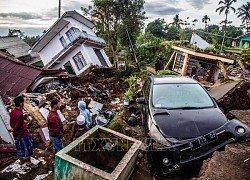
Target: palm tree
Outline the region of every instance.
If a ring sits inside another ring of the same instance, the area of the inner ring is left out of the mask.
[[[222,44],[220,52],[222,51],[222,48],[224,44],[225,39],[226,27],[228,20],[227,22],[228,18],[228,15],[231,9],[235,14],[236,9],[232,6],[233,3],[237,1],[238,0],[222,0],[217,4],[222,6],[220,6],[220,7],[216,9],[216,13],[218,10],[220,15],[223,12],[225,12],[226,17],[225,20],[225,26],[224,33],[223,37]]]
[[[173,18],[173,22],[169,24],[171,24],[177,28],[177,30],[180,30],[181,26],[182,23],[183,25],[182,19],[180,19],[178,14],[174,16],[176,17]]]
[[[238,8],[238,13],[237,11],[238,16],[236,17],[240,17],[241,21],[242,19],[242,24],[245,24],[246,26],[246,30],[249,31],[250,31],[250,4],[248,1],[247,4],[243,4],[242,6]]]
[[[206,23],[205,24],[205,29],[207,29],[207,24],[209,20],[210,22],[210,18],[206,15],[202,18],[202,22]]]

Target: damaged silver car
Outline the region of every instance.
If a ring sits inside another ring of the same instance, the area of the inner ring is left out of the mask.
[[[221,111],[215,101],[203,86],[195,80],[188,77],[170,76],[151,76],[145,83],[143,89],[143,97],[137,98],[136,102],[142,104],[143,127],[147,140],[147,156],[150,163],[151,161],[155,174],[165,174],[180,169],[182,165],[204,157],[219,149],[223,148],[227,144],[236,141],[244,141],[250,139],[250,127],[243,123],[235,119],[229,121]]]

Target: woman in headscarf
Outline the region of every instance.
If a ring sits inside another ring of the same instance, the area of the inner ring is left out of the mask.
[[[80,112],[79,116],[82,116],[80,115],[84,116],[85,122],[86,120],[86,125],[88,129],[92,128],[92,122],[90,113],[88,109],[86,109],[86,103],[83,101],[79,101],[78,103],[78,107]]]

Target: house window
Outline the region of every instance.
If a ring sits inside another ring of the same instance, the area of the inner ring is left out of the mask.
[[[66,32],[66,34],[67,36],[70,41],[71,42],[76,39],[76,37],[80,34],[80,30],[78,28],[72,27]]]
[[[60,41],[63,47],[66,47],[67,45],[66,41],[63,36],[62,38],[61,36]]]
[[[86,61],[83,56],[81,52],[78,52],[73,58],[74,61],[79,71],[85,66],[87,65]]]
[[[103,67],[104,66],[108,66],[108,65],[100,50],[101,49],[94,49],[94,51],[99,60]]]

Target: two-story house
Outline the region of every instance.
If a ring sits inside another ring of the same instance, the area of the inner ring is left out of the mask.
[[[68,11],[61,16],[46,32],[32,48],[31,47],[32,52],[36,52],[39,53],[45,67],[52,69],[59,69],[61,68],[67,70],[68,73],[73,74],[79,75],[84,71],[91,65],[108,66],[112,66],[103,48],[106,46],[106,42],[101,38],[96,36],[93,30],[94,26],[92,22],[75,11]]]

